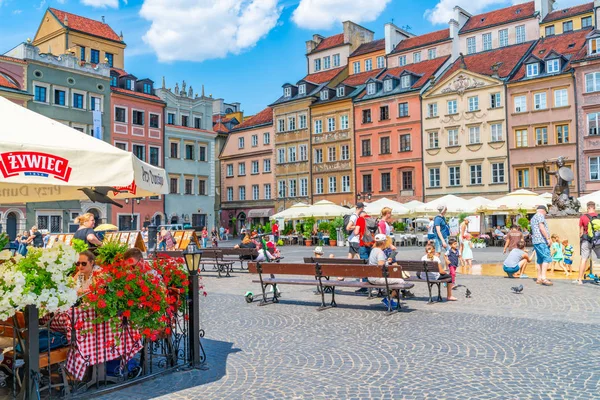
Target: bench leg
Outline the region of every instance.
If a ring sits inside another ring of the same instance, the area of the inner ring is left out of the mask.
[[[321,311],[328,308],[325,303],[324,292],[324,288],[321,281],[321,278],[318,279],[319,286],[318,286],[321,297],[322,303],[321,301],[321,306],[316,310]]]
[[[267,304],[266,290],[265,290],[268,285],[269,284],[263,284],[261,283],[262,298],[258,305],[259,306],[263,306]]]
[[[233,264],[227,264],[226,266],[225,264],[226,277],[231,277],[230,272],[232,272],[233,266]]]
[[[428,289],[429,295],[429,300],[427,304],[433,304],[432,293],[432,285],[433,287],[434,283],[427,282]]]
[[[330,287],[331,289],[331,295],[332,293],[331,300],[331,304],[330,302],[331,307],[337,307],[337,303],[335,301],[335,287]]]
[[[437,283],[438,293],[438,302],[442,302],[443,300],[442,301],[441,290],[441,284],[439,283]]]

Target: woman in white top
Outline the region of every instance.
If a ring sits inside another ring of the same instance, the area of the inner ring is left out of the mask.
[[[435,239],[434,226],[434,218],[429,216],[428,231],[427,235],[428,241],[431,241]]]
[[[382,233],[375,235],[375,243],[370,253],[368,261],[368,265],[381,267],[387,264],[392,264],[392,259],[387,257],[384,252],[388,238]],[[385,285],[385,278],[368,278],[368,282],[374,285]],[[388,279],[387,281],[389,285],[404,283],[404,279]],[[398,298],[398,294],[396,290],[393,290],[391,294],[391,298]],[[386,297],[381,301],[387,306],[388,299]],[[391,308],[396,307],[396,304],[392,303]]]

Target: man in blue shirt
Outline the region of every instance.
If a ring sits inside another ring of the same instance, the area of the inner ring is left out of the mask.
[[[547,210],[546,206],[542,205],[537,207],[537,211],[530,221],[531,229],[532,241],[536,255],[536,260],[537,278],[536,283],[546,286],[551,286],[554,284],[546,278],[546,271],[550,262],[552,262],[552,259],[550,251],[550,232],[545,217]]]
[[[438,208],[439,213],[434,219],[434,232],[435,236],[434,241],[436,254],[439,258],[442,251],[448,248],[447,239],[450,233],[450,230],[445,218],[445,215],[447,211],[447,207],[443,205],[439,205]]]

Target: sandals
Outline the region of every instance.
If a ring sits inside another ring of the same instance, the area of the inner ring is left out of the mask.
[[[536,280],[536,284],[540,284],[544,286],[552,286],[553,284],[554,283],[548,280],[549,279],[546,279],[542,280]]]

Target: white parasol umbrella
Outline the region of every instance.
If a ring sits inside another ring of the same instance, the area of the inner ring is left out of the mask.
[[[366,205],[365,210],[368,214],[372,216],[376,215],[380,215],[382,209],[387,207],[392,209],[392,215],[408,215],[411,211],[405,207],[400,203],[396,201],[386,198],[381,198]]]
[[[493,200],[488,199],[484,197],[478,196],[473,198],[466,201],[466,212],[474,213],[479,212],[483,210],[489,210],[495,207],[491,206]]]
[[[302,212],[308,217],[331,219],[336,217],[340,217],[351,213],[350,209],[337,205],[330,201],[326,200],[322,200],[308,207],[307,209]]]
[[[583,196],[578,199],[580,203],[581,207],[580,210],[583,212],[587,212],[587,208],[586,204],[590,201],[594,201],[596,203],[596,207],[600,209],[600,190]]]
[[[444,196],[424,204],[414,209],[414,213],[419,214],[425,215],[429,214],[438,214],[438,206],[443,205],[447,207],[447,214],[458,214],[463,212],[467,212],[466,207],[466,200],[460,198],[454,195],[446,195]]]
[[[521,189],[493,201],[489,206],[490,210],[496,211],[515,212],[520,209],[524,209],[528,212],[534,212],[538,205],[545,205],[549,204],[551,200],[549,200],[531,191]],[[488,206],[484,206],[485,209]]]
[[[270,217],[271,220],[275,220],[282,219],[287,220],[294,219],[298,219],[302,218],[306,216],[305,214],[309,207],[309,205],[305,203],[300,202],[293,205],[287,209],[280,212]]]
[[[403,204],[403,207],[407,208],[408,210],[412,212],[413,211],[418,207],[422,206],[424,203],[417,200],[413,200]]]
[[[110,186],[128,192],[118,194],[118,198],[151,196],[168,193],[166,174],[164,170],[143,162],[136,158],[132,153],[121,150],[109,144],[41,115],[0,97],[0,170],[0,202],[5,204],[47,201],[89,199],[82,189],[94,194],[106,194]],[[91,187],[97,189],[98,193],[90,191]]]

